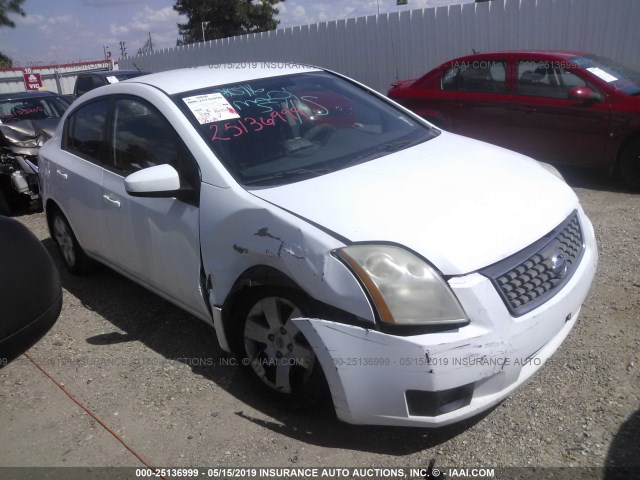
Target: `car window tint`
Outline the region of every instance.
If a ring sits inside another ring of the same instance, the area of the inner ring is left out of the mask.
[[[138,99],[127,99],[117,99],[114,111],[114,125],[112,139],[112,155],[113,167],[124,174],[128,174],[144,168],[162,164],[170,164],[178,169],[180,142],[177,134],[162,114],[146,102]]]
[[[77,82],[78,82],[77,93],[79,96],[89,91],[102,86],[107,83],[106,80],[96,75],[83,75],[78,77]]]
[[[77,79],[77,95],[81,95],[89,91],[90,87],[91,78],[88,76],[79,76]]]
[[[583,87],[587,86],[586,82],[566,68],[560,62],[544,61],[518,61],[517,82],[517,94],[522,95],[555,98],[562,98],[567,99],[570,90],[574,87],[578,86]],[[566,65],[570,68],[570,63]]]
[[[506,93],[506,63],[503,61],[468,61],[466,62],[454,62],[452,66],[442,75],[442,89],[449,91],[474,92],[485,93]]]
[[[98,100],[82,106],[68,118],[67,123],[65,142],[65,149],[66,149],[78,154],[88,160],[101,163],[103,156],[103,148],[105,140],[106,128],[106,123],[109,107],[109,100]]]
[[[92,89],[93,89],[109,84],[109,82],[105,77],[96,75],[94,76],[93,77],[93,82]]]

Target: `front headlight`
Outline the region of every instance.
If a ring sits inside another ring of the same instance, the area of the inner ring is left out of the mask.
[[[458,324],[467,322],[467,318],[461,306],[447,284],[432,267],[412,253],[397,246],[385,245],[362,244],[353,245],[337,250],[336,255],[349,266],[365,287],[374,303],[381,320],[387,323],[401,325],[435,325]]]

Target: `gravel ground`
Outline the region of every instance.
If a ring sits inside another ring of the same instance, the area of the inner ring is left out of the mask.
[[[42,212],[17,217],[43,241],[60,266],[64,289],[64,305],[59,320],[47,336],[29,352],[31,357],[150,464],[158,466],[339,467],[382,466],[425,467],[432,458],[441,465],[465,468],[495,466],[640,466],[640,222],[640,195],[625,191],[592,173],[564,171],[595,227],[601,256],[598,272],[577,324],[562,347],[533,380],[487,414],[459,425],[436,430],[352,426],[338,421],[329,405],[309,411],[282,411],[264,402],[244,373],[217,346],[213,330],[186,313],[106,268],[84,278],[67,275],[48,235]],[[23,357],[0,371],[0,428],[4,442],[0,454],[0,466],[142,466],[140,461],[27,359]]]

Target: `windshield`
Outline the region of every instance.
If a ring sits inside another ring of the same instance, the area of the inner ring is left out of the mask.
[[[61,117],[70,104],[61,97],[48,97],[40,97],[5,100],[0,101],[0,122],[5,123],[22,120],[36,120],[50,118],[57,118]]]
[[[174,100],[200,132],[209,146],[238,182],[248,186],[269,186],[288,183],[328,173],[377,158],[428,140],[438,134],[368,91],[334,75],[323,72],[315,72],[281,76],[235,84],[231,84],[175,95]]]
[[[640,72],[634,70],[607,58],[593,55],[588,56],[571,58],[571,61],[607,83],[616,90],[629,95],[636,95],[640,94]]]

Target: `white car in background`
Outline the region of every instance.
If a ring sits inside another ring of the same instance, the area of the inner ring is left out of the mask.
[[[377,93],[338,74],[312,67],[234,69],[207,66],[147,75],[88,92],[73,104],[62,119],[55,135],[40,151],[40,170],[47,221],[69,271],[85,272],[93,260],[103,263],[212,325],[222,348],[247,358],[264,391],[293,404],[307,403],[328,387],[339,419],[352,423],[435,427],[459,421],[494,406],[534,374],[566,338],[575,323],[596,271],[597,253],[593,229],[574,193],[554,170],[522,155],[440,130]]]

